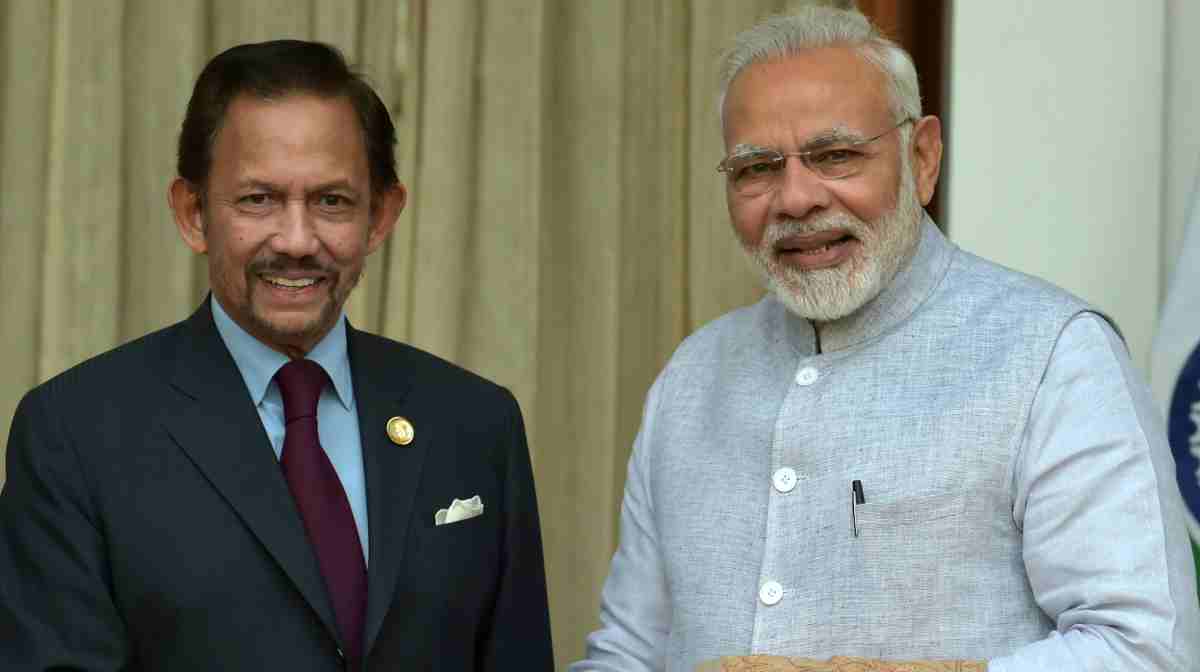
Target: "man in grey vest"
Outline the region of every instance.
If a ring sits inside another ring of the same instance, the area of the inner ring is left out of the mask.
[[[979,259],[949,243],[922,210],[934,194],[942,150],[940,120],[923,114],[911,58],[856,13],[813,7],[795,16],[772,18],[739,35],[724,63],[721,105],[728,207],[735,232],[772,289],[764,300],[721,317],[684,341],[650,391],[629,467],[621,520],[621,539],[603,592],[600,629],[588,638],[587,658],[571,670],[686,670],[725,657],[714,669],[1082,671],[1185,671],[1200,667],[1200,616],[1182,506],[1160,417],[1114,329],[1103,316],[1059,288]]]

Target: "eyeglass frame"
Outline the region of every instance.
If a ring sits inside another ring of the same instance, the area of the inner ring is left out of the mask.
[[[808,157],[823,152],[831,151],[829,145],[835,145],[840,148],[855,148],[867,145],[880,139],[910,122],[914,123],[918,120],[912,116],[908,116],[877,135],[865,139],[837,142],[830,142],[823,146],[796,152],[784,152],[771,148],[758,148],[729,155],[722,159],[716,167],[717,172],[726,174],[728,183],[732,184],[734,179],[728,163],[733,159],[748,154],[772,154],[778,156],[778,160],[786,166],[786,159],[790,157],[800,158],[801,163],[820,179],[827,181],[835,181],[848,178],[858,174],[861,170],[836,177],[826,177],[810,164]],[[779,187],[777,183],[755,196],[768,193]],[[738,192],[735,185],[734,191]]]

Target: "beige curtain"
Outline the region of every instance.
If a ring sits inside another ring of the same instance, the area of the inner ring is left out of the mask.
[[[411,201],[386,249],[374,256],[348,311],[355,325],[431,350],[512,388],[525,411],[539,490],[557,659],[561,666],[583,653],[583,638],[596,624],[599,590],[615,545],[625,466],[647,388],[681,337],[708,320],[761,294],[729,231],[716,163],[722,154],[713,105],[716,57],[728,37],[757,18],[795,3],[776,0],[416,0],[299,1],[295,0],[0,0],[0,339],[0,411],[4,425],[27,388],[96,353],[188,315],[208,288],[203,264],[178,241],[164,197],[174,164],[174,142],[192,83],[207,58],[235,43],[282,37],[314,38],[336,44],[368,74],[391,108],[400,131],[399,172],[410,190]]]

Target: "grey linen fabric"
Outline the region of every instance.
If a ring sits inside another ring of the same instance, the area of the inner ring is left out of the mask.
[[[884,293],[853,316],[823,328],[819,354],[811,324],[790,314],[772,297],[717,319],[682,344],[651,390],[631,461],[622,511],[621,539],[603,594],[600,629],[589,637],[587,658],[571,670],[690,670],[700,662],[726,655],[761,653],[814,657],[849,655],[894,659],[989,659],[992,672],[1196,669],[1200,626],[1194,577],[1174,470],[1157,413],[1110,325],[1079,300],[1046,283],[992,264],[953,247],[927,219],[916,255]],[[861,480],[866,502],[851,508],[851,481]]]

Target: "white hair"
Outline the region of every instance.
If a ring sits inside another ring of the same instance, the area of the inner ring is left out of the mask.
[[[888,96],[892,112],[897,121],[907,118],[919,119],[922,113],[917,71],[910,56],[904,49],[886,37],[859,11],[820,6],[808,6],[792,14],[772,16],[737,35],[732,46],[722,57],[718,109],[723,126],[724,122],[724,104],[728,88],[744,68],[755,63],[786,58],[808,49],[835,46],[845,46],[857,50],[866,60],[880,69],[888,80]]]

